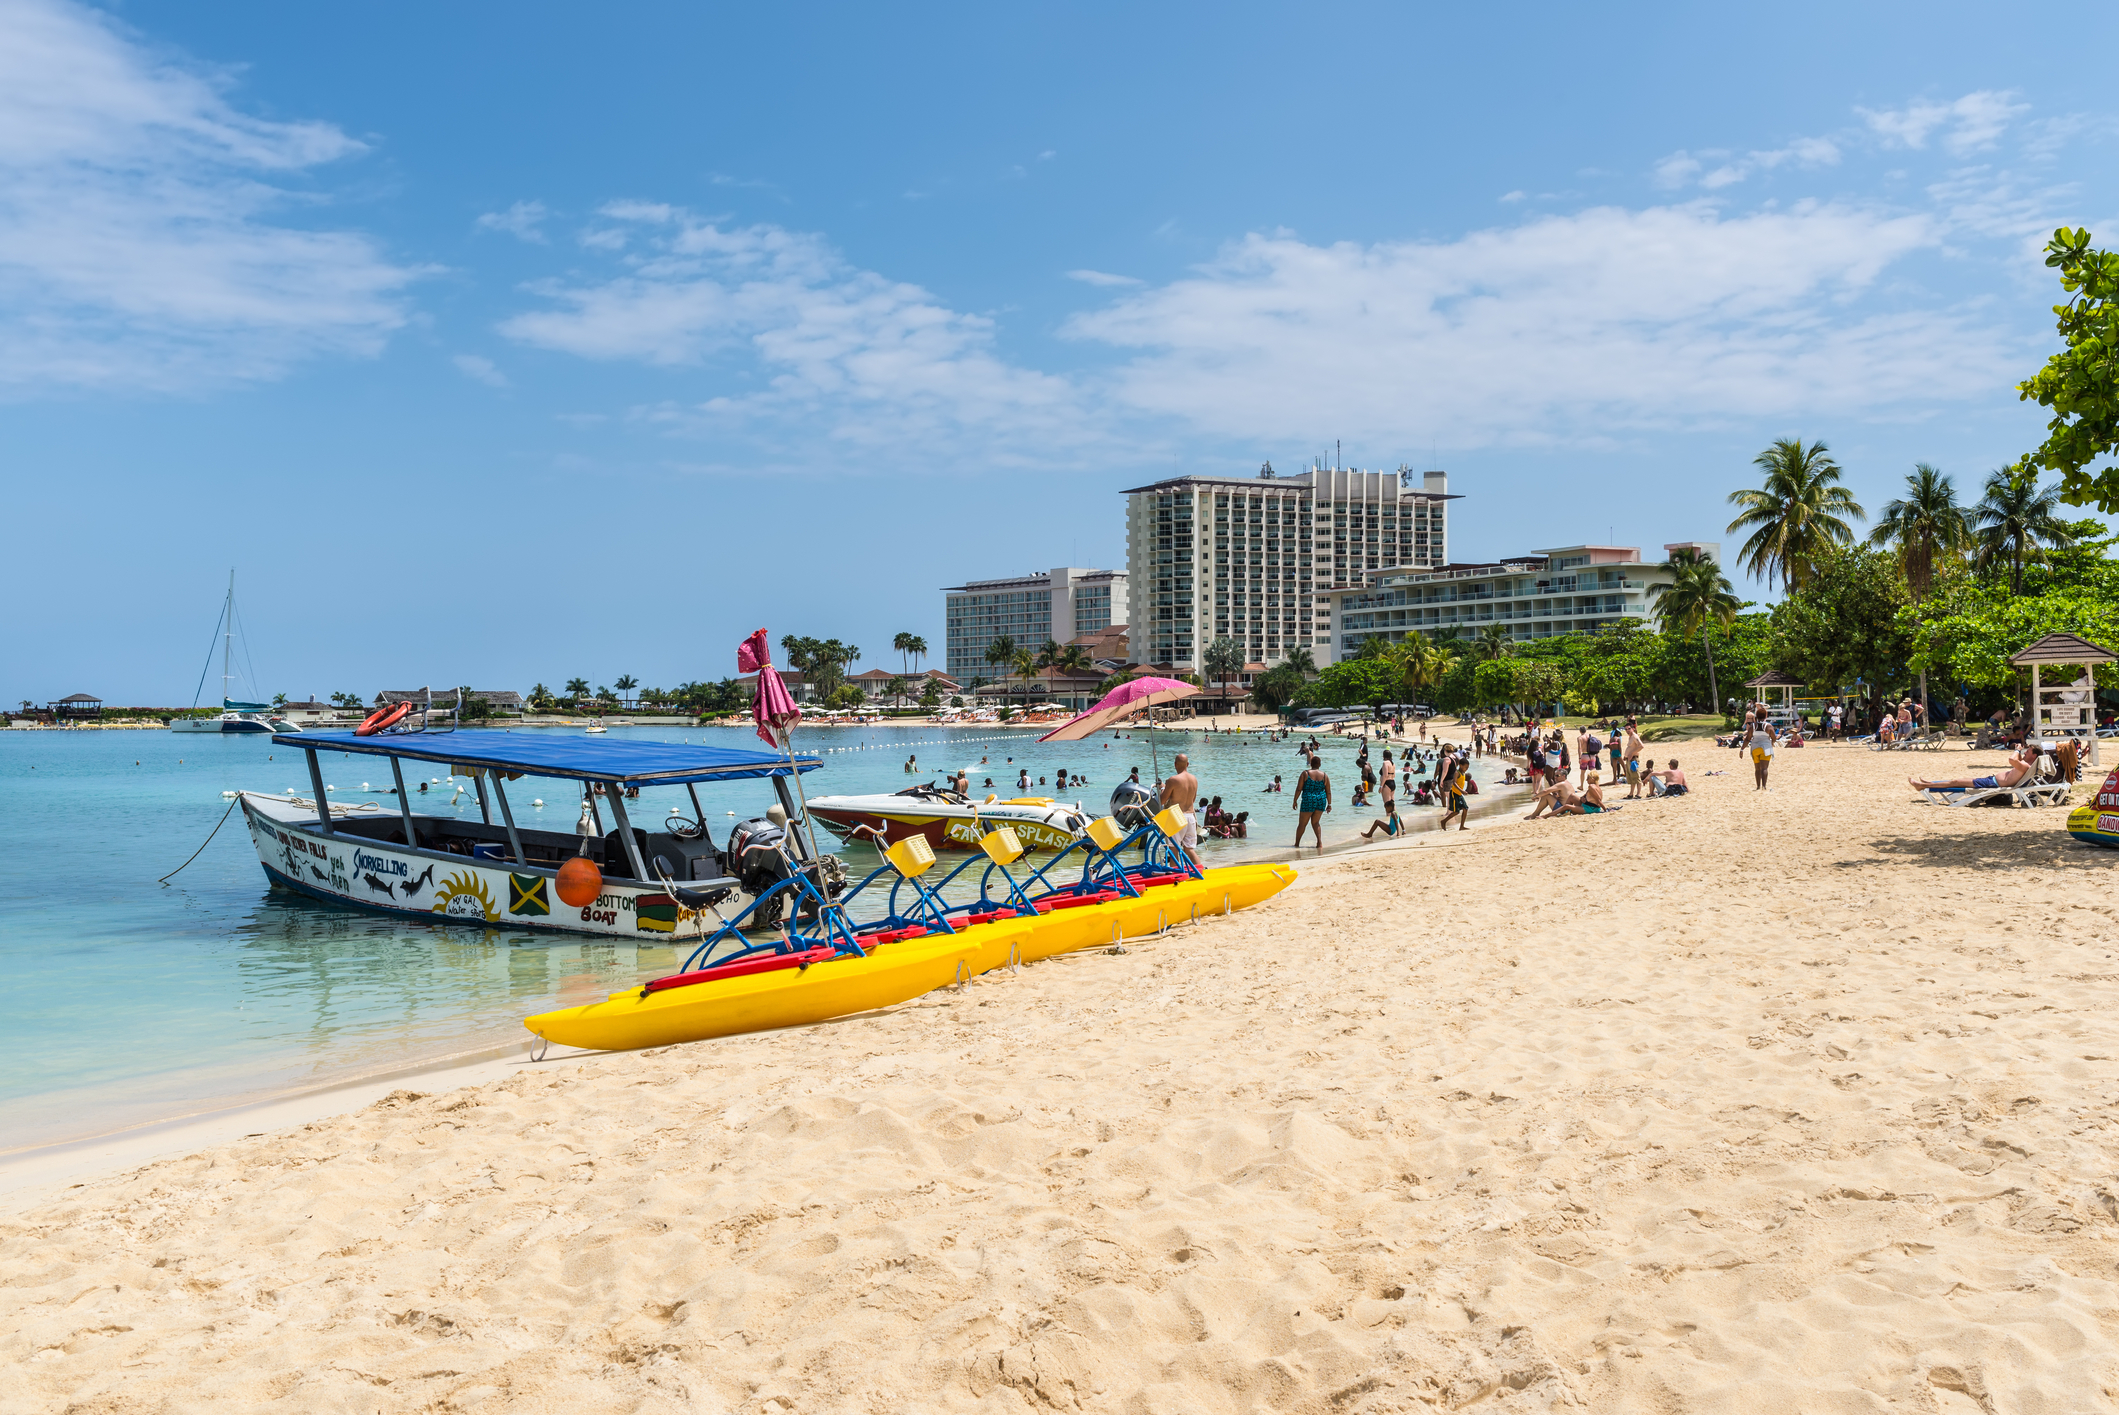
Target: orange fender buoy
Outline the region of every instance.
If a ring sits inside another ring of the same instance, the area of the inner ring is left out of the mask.
[[[599,866],[585,857],[577,856],[566,861],[558,871],[557,892],[561,900],[569,906],[579,908],[593,903],[603,893],[603,879]]]

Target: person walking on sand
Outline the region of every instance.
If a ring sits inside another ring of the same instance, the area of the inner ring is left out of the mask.
[[[1199,783],[1189,769],[1188,755],[1179,752],[1174,759],[1174,772],[1161,783],[1160,803],[1165,809],[1174,806],[1185,812],[1187,823],[1184,830],[1177,838],[1177,844],[1196,866],[1198,859],[1197,806]]]
[[[1437,828],[1446,831],[1453,817],[1459,820],[1459,830],[1468,830],[1468,808],[1467,785],[1470,770],[1464,762],[1453,756],[1446,759],[1444,770],[1446,774],[1438,778],[1443,784],[1446,812]]]
[[[1623,745],[1626,780],[1630,782],[1629,800],[1640,797],[1642,789],[1642,778],[1641,763],[1646,754],[1645,745],[1639,735],[1637,721],[1629,717],[1626,723]],[[1620,773],[1615,769],[1613,776],[1615,784]]]
[[[1768,790],[1768,774],[1774,751],[1774,735],[1769,720],[1762,713],[1754,719],[1750,739],[1751,758],[1754,765],[1755,779],[1755,790]]]
[[[1322,849],[1321,826],[1322,815],[1332,811],[1332,790],[1329,777],[1321,770],[1321,758],[1314,755],[1308,758],[1308,766],[1297,779],[1293,805],[1298,815],[1298,828],[1295,845],[1300,848],[1305,830],[1313,831],[1318,849]]]

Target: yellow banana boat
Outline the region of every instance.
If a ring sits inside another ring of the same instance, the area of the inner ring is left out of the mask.
[[[525,1027],[546,1042],[601,1051],[643,1048],[811,1023],[904,1002],[939,987],[1001,967],[1148,935],[1194,918],[1232,912],[1269,898],[1292,882],[1297,871],[1289,864],[1255,864],[1211,870],[1203,877],[1147,886],[1138,897],[1105,898],[1028,917],[1006,914],[959,927],[954,934],[935,933],[878,946],[860,959],[823,955],[800,965],[776,958],[753,966],[771,969],[683,984],[682,979],[669,979],[611,994],[605,1001],[526,1017]]]

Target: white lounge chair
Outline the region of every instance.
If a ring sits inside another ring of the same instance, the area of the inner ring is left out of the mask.
[[[1916,792],[1916,798],[1930,804],[1955,807],[2001,806],[2025,808],[2066,806],[2070,799],[2074,776],[2080,770],[2073,744],[2065,744],[2056,751],[2042,751],[2036,759],[2030,774],[2016,785],[1990,788],[1930,788]]]

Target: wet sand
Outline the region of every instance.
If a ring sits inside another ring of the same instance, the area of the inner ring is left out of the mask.
[[[1297,887],[1260,909],[822,1027],[541,1067],[449,1091],[409,1083],[360,1109],[86,1181],[0,1221],[0,1410],[928,1411],[2074,1411],[2112,1408],[2119,1381],[2119,1192],[2112,1093],[2119,1076],[2119,856],[2070,843],[2058,811],[1952,811],[1909,802],[1908,772],[1986,770],[1999,753],[1786,752],[1763,796],[1736,754],[1684,747],[1695,794],[1601,816],[1433,833],[1311,863]]]

